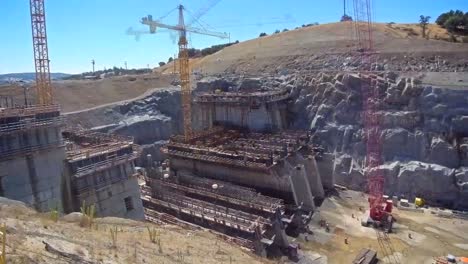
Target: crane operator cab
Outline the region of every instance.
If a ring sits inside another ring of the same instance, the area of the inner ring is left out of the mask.
[[[369,198],[370,209],[366,213],[367,217],[363,218],[360,225],[367,227],[372,225],[375,228],[379,228],[384,230],[385,232],[390,233],[392,232],[393,223],[396,221],[391,213],[393,209],[393,200],[386,200],[383,203],[382,199],[374,199]]]

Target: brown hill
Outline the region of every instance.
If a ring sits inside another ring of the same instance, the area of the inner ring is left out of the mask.
[[[350,22],[341,22],[301,28],[250,40],[228,47],[214,54],[201,58],[192,59],[191,64],[193,70],[208,74],[222,72],[239,64],[251,66],[257,64],[260,72],[265,64],[276,64],[278,59],[282,60],[288,57],[296,57],[300,56],[309,57],[313,55],[344,53],[352,51],[355,44],[354,35],[354,24]],[[468,53],[468,44],[462,43],[450,43],[451,38],[448,32],[439,26],[434,24],[428,25],[428,39],[422,38],[421,28],[416,24],[404,24],[374,23],[374,31],[375,51],[384,54],[394,54],[411,53],[415,54],[436,53]],[[173,62],[157,70],[158,72],[167,73],[173,73]],[[459,36],[454,36],[460,42],[463,38]]]

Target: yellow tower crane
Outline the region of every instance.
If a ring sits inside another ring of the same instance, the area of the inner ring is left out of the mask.
[[[178,43],[179,47],[179,57],[177,61],[179,62],[182,104],[184,131],[184,136],[186,141],[192,138],[193,133],[192,130],[191,103],[191,92],[190,77],[189,60],[187,47],[188,45],[187,36],[187,32],[217,37],[224,39],[229,39],[229,34],[209,31],[203,29],[192,27],[190,25],[185,25],[184,20],[184,12],[185,8],[182,4],[177,7],[179,17],[178,24],[174,26],[161,23],[157,20],[153,20],[151,15],[142,18],[140,23],[149,26],[151,35],[155,33],[157,28],[163,28],[179,32],[179,39]],[[197,19],[207,11],[207,9],[198,13],[196,17],[193,17],[193,21]]]

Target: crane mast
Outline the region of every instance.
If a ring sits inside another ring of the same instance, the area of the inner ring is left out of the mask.
[[[191,94],[189,66],[189,62],[187,46],[188,44],[186,36],[186,31],[184,21],[183,10],[183,6],[180,4],[178,8],[179,12],[179,22],[178,26],[182,29],[179,32],[179,39],[178,43],[179,47],[180,78],[183,116],[184,132],[185,140],[189,140],[192,136]]]
[[[384,186],[384,177],[381,170],[378,168],[382,163],[381,120],[378,112],[379,108],[379,103],[381,96],[375,79],[369,74],[372,70],[372,54],[374,50],[372,18],[372,0],[353,0],[355,18],[354,23],[357,48],[360,53],[361,59],[361,64],[364,68],[363,73],[367,73],[367,76],[362,76],[362,84],[361,88],[363,99],[363,118],[367,152],[366,157],[366,165],[365,174],[368,185],[369,196],[368,200],[369,204],[369,220],[375,224],[383,225],[390,231],[394,220],[391,214],[392,208],[391,203],[387,203],[383,198]],[[395,264],[400,263],[399,258],[395,255],[395,251],[389,236],[377,228],[376,231],[378,243],[383,253],[389,258],[389,262]]]
[[[50,72],[48,52],[47,37],[45,17],[45,13],[44,0],[30,0],[30,8],[34,55],[36,78],[36,82],[37,104],[42,105],[49,105],[53,104],[53,99]]]
[[[177,6],[178,12],[178,24],[175,26],[162,23],[157,20],[153,20],[151,15],[142,18],[140,22],[145,25],[149,26],[149,33],[155,33],[158,27],[177,31],[179,32],[179,39],[178,43],[179,49],[179,57],[177,60],[179,63],[179,69],[181,88],[181,95],[183,119],[184,131],[184,136],[186,141],[190,140],[193,136],[192,121],[191,98],[190,72],[188,50],[187,32],[196,33],[226,39],[230,37],[225,33],[223,33],[208,31],[186,25],[184,19],[184,6],[182,5]],[[138,37],[143,32],[134,31],[130,28],[126,33]],[[207,12],[207,8],[198,14],[200,16]],[[219,1],[215,1],[210,5],[212,6]],[[194,21],[199,17],[194,17]]]

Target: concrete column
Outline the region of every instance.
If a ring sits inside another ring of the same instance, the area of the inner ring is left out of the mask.
[[[324,188],[327,189],[333,189],[334,187],[335,181],[333,173],[334,161],[334,155],[331,153],[323,153],[322,157],[320,159],[316,160],[317,167],[320,174],[321,180]]]
[[[319,170],[318,170],[315,158],[312,156],[308,156],[305,160],[306,175],[310,185],[312,193],[314,197],[324,198],[325,194]]]
[[[290,179],[291,187],[296,205],[302,205],[305,210],[313,211],[315,208],[314,200],[305,173],[304,165],[302,164],[295,167],[291,173],[289,179]]]

